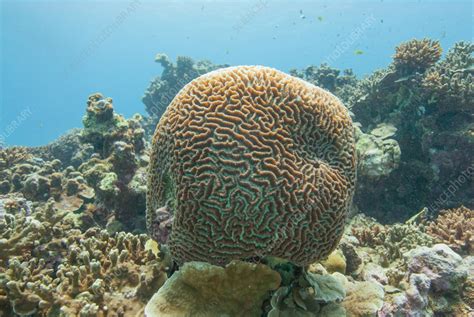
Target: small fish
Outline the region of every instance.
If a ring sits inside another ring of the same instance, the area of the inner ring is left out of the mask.
[[[383,25],[384,21],[383,19],[382,19],[380,19],[380,23],[382,23]]]
[[[305,19],[307,17],[303,14],[303,10],[301,8],[299,12],[300,13],[300,17],[301,19]]]
[[[322,22],[323,21],[323,17],[321,16],[319,16],[317,17],[318,21]]]
[[[364,51],[360,50],[355,50],[354,53],[356,55],[360,55],[364,54]]]
[[[41,130],[44,126],[43,122],[40,122],[39,124],[39,128],[41,128]]]

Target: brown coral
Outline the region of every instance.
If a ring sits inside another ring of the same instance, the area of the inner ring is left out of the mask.
[[[474,211],[468,208],[461,206],[462,207],[452,209],[442,210],[436,220],[428,224],[427,229],[427,233],[439,241],[448,245],[457,252],[472,255],[474,250]]]
[[[445,59],[428,70],[421,83],[422,88],[422,92],[428,100],[428,104],[434,104],[439,112],[453,112],[464,111],[468,113],[472,113],[472,101],[474,97],[474,77],[472,73],[472,68],[474,64],[474,44],[467,42],[458,42],[447,53]]]
[[[396,47],[396,52],[394,56],[394,64],[396,68],[410,72],[410,70],[419,71],[423,71],[435,64],[440,59],[442,51],[439,41],[434,41],[430,39],[424,39],[420,40],[414,39],[407,42],[403,43]]]
[[[338,99],[328,92],[301,80],[270,68],[255,66],[238,66],[215,71],[200,77],[183,88],[170,105],[157,126],[150,158],[147,212],[148,228],[154,227],[156,210],[165,206],[172,210],[175,217],[170,238],[170,249],[178,263],[195,260],[223,264],[235,259],[270,255],[288,259],[299,265],[305,265],[327,256],[334,248],[342,234],[346,212],[351,201],[355,179],[355,156],[352,123],[347,111]]]
[[[147,248],[147,236],[121,232],[111,235],[95,226],[83,233],[79,230],[72,227],[67,218],[68,213],[53,209],[54,202],[50,201],[45,209],[33,212],[32,216],[26,217],[22,214],[6,215],[5,220],[0,222],[0,311],[26,315],[34,314],[39,316],[54,315],[60,313],[65,316],[136,316],[144,307],[146,302],[166,280],[165,262],[161,262],[156,253]]]
[[[13,167],[15,165],[26,160],[32,156],[28,153],[28,149],[23,147],[9,147],[11,148],[0,149],[0,170],[2,170]]]

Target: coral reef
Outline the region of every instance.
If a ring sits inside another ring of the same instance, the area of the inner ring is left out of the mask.
[[[428,223],[426,232],[440,242],[447,244],[455,251],[462,254],[474,255],[474,211],[462,206],[454,209],[442,210],[436,220]]]
[[[414,39],[407,42],[403,43],[396,47],[396,52],[393,58],[396,69],[410,73],[416,71],[422,71],[432,66],[440,59],[442,51],[439,41],[434,41],[430,39],[424,39],[420,40]]]
[[[52,143],[38,147],[0,147],[0,316],[87,316],[198,315],[282,316],[471,316],[474,305],[473,211],[474,195],[473,87],[474,45],[469,42],[457,42],[442,59],[439,42],[423,38],[398,45],[392,64],[360,80],[349,70],[340,71],[323,64],[289,72],[336,95],[348,108],[342,117],[323,110],[326,99],[340,106],[333,96],[318,89],[309,97],[302,92],[314,89],[292,77],[284,90],[287,76],[268,70],[233,89],[240,76],[227,77],[218,85],[225,93],[198,86],[230,71],[209,62],[179,56],[174,64],[163,53],[155,59],[164,68],[161,76],[154,79],[143,98],[149,117],[136,115],[128,120],[115,112],[112,99],[95,92],[88,98],[83,128],[71,130]],[[154,186],[149,212],[148,226],[156,241],[144,235],[146,196],[151,134],[164,111],[164,122],[154,140],[173,140],[151,158],[151,172],[162,175],[158,191]],[[350,162],[356,150],[358,166],[332,162],[340,156],[330,151],[347,149],[348,115],[353,119],[355,150],[343,155]],[[181,262],[197,257],[201,260],[222,265],[237,257],[247,262],[234,261],[224,267],[194,261],[178,267],[171,256]],[[353,172],[356,167],[358,176],[353,205],[348,211],[346,203],[353,189]],[[330,122],[339,135],[334,137],[321,127]],[[190,84],[186,90],[175,97],[184,86],[205,73],[218,70]],[[354,216],[347,224],[344,234],[341,229],[346,216]],[[312,116],[312,106],[325,116]],[[315,233],[318,244],[309,244]],[[336,187],[337,196],[326,194]],[[297,92],[287,88],[294,86],[302,88]],[[206,210],[206,219],[196,211]]]
[[[61,161],[64,166],[73,166],[77,168],[85,159],[81,157],[81,153],[84,152],[89,151],[89,157],[94,151],[89,148],[89,144],[82,144],[80,137],[82,129],[72,129],[61,136],[56,140],[44,146],[29,148],[29,153],[35,157],[39,157],[46,161],[50,161],[57,159]]]
[[[195,62],[191,58],[183,56],[178,56],[174,65],[165,54],[157,54],[154,61],[158,63],[163,67],[162,75],[157,77],[151,81],[142,98],[146,110],[149,115],[149,119],[146,126],[149,135],[153,134],[156,125],[161,116],[164,112],[175,96],[187,83],[201,75],[220,68],[230,66],[228,65],[216,65],[206,60]]]
[[[320,274],[307,271],[303,271],[301,275],[290,285],[279,288],[272,297],[271,302],[271,309],[268,313],[269,317],[280,316],[325,316],[325,312],[332,310],[345,313],[344,309],[338,305],[333,305],[343,300],[346,295],[343,283],[333,276],[328,274]]]
[[[87,103],[87,112],[83,119],[84,128],[81,133],[81,138],[84,143],[89,143],[93,145],[96,152],[102,155],[102,157],[108,157],[113,150],[115,142],[124,142],[133,146],[134,153],[141,153],[145,148],[145,142],[144,138],[145,132],[140,123],[142,119],[140,115],[135,115],[131,120],[125,120],[122,116],[115,113],[111,98],[105,98],[101,93],[96,93],[89,96]]]
[[[421,228],[415,224],[395,224],[390,226],[378,224],[374,219],[367,218],[362,215],[358,215],[351,220],[352,222],[347,230],[356,238],[360,246],[368,247],[376,251],[379,257],[379,263],[385,266],[392,264],[397,260],[403,259],[403,255],[410,250],[419,246],[430,246],[434,244],[435,239],[423,232]]]
[[[399,166],[401,151],[397,141],[391,138],[395,134],[396,129],[393,125],[381,124],[367,134],[363,133],[359,130],[356,129],[356,146],[358,159],[358,176],[373,180],[388,175]]]
[[[160,234],[153,231],[157,210],[165,206],[175,214],[170,239],[170,250],[178,263],[195,260],[223,265],[231,260],[271,255],[287,259],[301,265],[326,257],[335,247],[342,234],[346,214],[351,202],[355,178],[355,155],[352,123],[346,110],[337,98],[325,91],[296,78],[266,67],[239,66],[219,70],[200,77],[185,87],[168,108],[157,127],[150,156],[147,202],[147,223],[152,237]]]
[[[8,148],[0,149],[0,167],[1,171],[5,171],[4,170],[12,167],[22,162],[31,157],[29,153],[27,148],[23,147],[12,147]]]
[[[48,315],[61,314],[65,316],[75,315],[86,316],[103,316],[107,315],[122,316],[134,315],[144,308],[145,303],[164,282],[166,278],[164,263],[152,251],[146,250],[145,245],[148,238],[144,235],[134,235],[122,232],[110,236],[105,230],[94,227],[82,232],[75,227],[69,212],[56,210],[52,198],[44,208],[31,211],[28,216],[17,197],[10,197],[19,205],[15,208],[10,207],[0,222],[1,229],[0,244],[2,251],[0,255],[0,310],[4,312],[13,312],[20,315]]]
[[[56,208],[77,214],[77,221],[81,223],[83,228],[98,224],[105,227],[112,232],[126,229],[130,231],[144,232],[145,224],[146,168],[148,161],[141,116],[137,115],[127,120],[114,112],[111,98],[104,98],[101,94],[97,93],[90,96],[87,105],[87,113],[84,119],[84,129],[76,129],[48,145],[34,148],[9,148],[1,150],[0,194],[21,193],[29,200],[38,205],[44,204],[49,198],[54,198]]]
[[[423,315],[446,316],[469,316],[470,309],[461,298],[461,290],[466,282],[467,277],[471,268],[463,261],[461,257],[444,244],[437,244],[430,248],[422,246],[410,251],[405,255],[407,266],[407,274],[404,281],[401,285],[406,290],[403,292],[396,292],[387,301],[382,309],[382,313],[390,316],[405,315],[412,316]]]
[[[321,87],[330,91],[340,98],[345,104],[352,95],[353,94],[358,80],[351,69],[345,69],[341,75],[341,71],[330,67],[326,64],[322,64],[318,67],[314,66],[310,66],[303,70],[291,69],[289,73],[294,76],[301,78],[317,86]]]
[[[367,134],[381,124],[395,126],[396,132],[392,137],[398,144],[401,151],[400,161],[390,173],[375,180],[366,178],[364,174],[359,178],[354,200],[358,207],[366,213],[385,222],[394,222],[401,217],[407,219],[415,211],[427,206],[432,213],[444,208],[451,208],[463,204],[469,207],[473,207],[472,164],[471,159],[474,154],[474,137],[472,133],[473,115],[472,74],[474,46],[469,43],[459,42],[453,47],[442,60],[438,61],[440,48],[436,42],[425,40],[409,42],[399,47],[392,65],[358,82],[352,96],[348,98],[347,104],[353,112],[355,120],[361,123],[361,131]],[[414,49],[422,45],[425,49]],[[379,197],[375,203],[372,197]]]
[[[335,316],[374,316],[383,305],[384,291],[382,286],[376,282],[366,281],[357,281],[351,280],[339,273],[328,274],[320,265],[311,265],[308,270],[302,271],[300,275],[295,279],[291,285],[279,288],[274,294],[271,301],[271,309],[268,313],[268,317],[283,316],[322,316],[326,317]]]
[[[280,284],[280,275],[263,264],[254,264],[238,261],[233,261],[223,268],[202,262],[189,262],[184,264],[160,289],[150,300],[145,309],[145,316],[150,317],[193,316],[253,316],[257,317],[261,316],[261,309],[262,303],[269,291],[277,289]]]

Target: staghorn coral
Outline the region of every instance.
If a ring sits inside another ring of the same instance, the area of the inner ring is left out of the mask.
[[[442,210],[436,220],[427,224],[426,232],[440,242],[448,245],[455,251],[462,254],[474,255],[474,211],[468,208],[461,206],[462,207],[445,210]]]
[[[150,300],[145,309],[145,316],[150,317],[199,316],[205,317],[230,316],[253,316],[257,317],[261,316],[261,308],[263,300],[268,296],[268,292],[278,288],[281,280],[279,274],[263,264],[254,264],[238,261],[233,261],[223,268],[202,262],[190,262],[183,265],[160,289]]]
[[[411,73],[415,71],[423,71],[432,66],[441,58],[442,49],[439,42],[427,38],[420,40],[414,39],[407,42],[403,43],[396,47],[396,52],[393,58],[395,67],[407,73]]]
[[[46,208],[34,211],[30,217],[23,213],[9,214],[0,223],[2,227],[0,265],[0,310],[23,315],[49,315],[60,314],[66,316],[103,316],[107,315],[126,316],[137,314],[144,308],[146,302],[152,295],[166,280],[165,268],[166,262],[161,262],[156,253],[146,248],[148,238],[144,235],[133,235],[129,233],[121,233],[110,235],[105,231],[95,227],[89,229],[83,233],[74,227],[74,223],[68,219],[68,212],[55,210],[52,200]]]
[[[157,126],[150,158],[147,204],[147,223],[153,237],[160,234],[153,231],[157,209],[167,206],[175,216],[170,238],[170,249],[178,263],[194,260],[204,260],[216,264],[225,264],[231,260],[270,255],[288,259],[300,265],[308,264],[325,257],[334,249],[342,234],[346,212],[351,202],[355,178],[355,155],[352,124],[347,111],[336,97],[325,91],[298,79],[269,68],[257,66],[239,66],[216,71],[200,77],[188,85],[177,95]]]

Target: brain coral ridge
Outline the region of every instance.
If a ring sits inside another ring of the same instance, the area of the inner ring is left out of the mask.
[[[204,261],[222,265],[234,259],[242,259],[269,255],[288,259],[299,265],[305,265],[325,257],[332,251],[342,235],[346,212],[351,202],[355,180],[355,155],[352,123],[347,110],[337,98],[325,90],[271,68],[259,66],[237,66],[213,71],[194,80],[183,88],[171,103],[156,128],[150,160],[147,202],[147,223],[152,235],[156,235],[156,211],[165,206],[175,214],[169,242],[171,253],[177,262]]]

